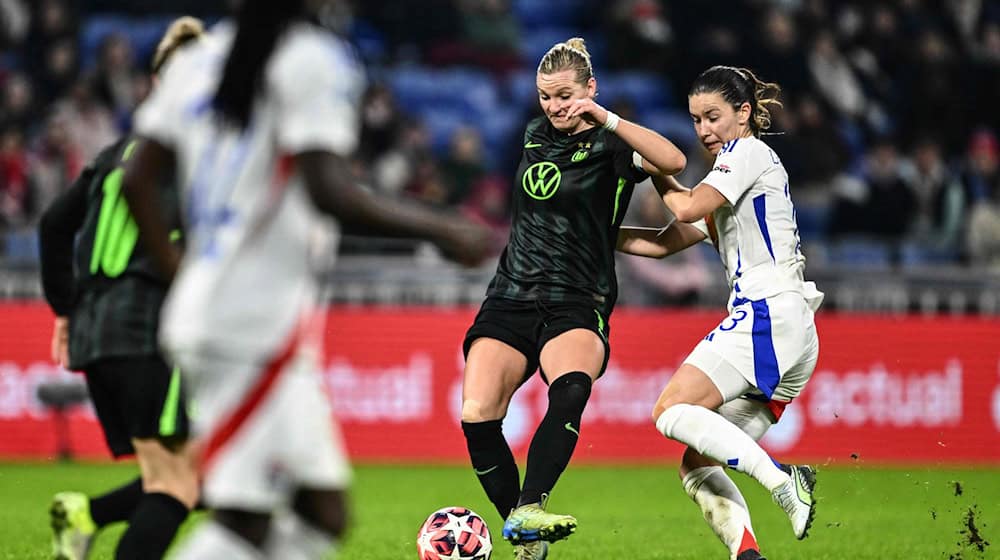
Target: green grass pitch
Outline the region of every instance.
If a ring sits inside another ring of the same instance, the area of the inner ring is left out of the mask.
[[[942,559],[951,560],[1000,559],[1000,469],[879,468],[858,464],[821,467],[818,484],[819,514],[808,540],[796,542],[785,517],[758,486],[743,475],[733,475],[748,499],[764,554],[772,559]],[[550,560],[628,559],[633,560],[725,560],[728,555],[700,518],[700,514],[681,489],[673,467],[573,466],[565,473],[550,502],[550,510],[575,514],[580,522],[577,534],[551,547]],[[402,560],[416,558],[414,543],[417,529],[427,514],[444,505],[468,506],[485,516],[495,540],[494,559],[512,558],[512,548],[500,539],[501,521],[483,495],[470,469],[452,466],[358,465],[352,493],[354,516],[351,533],[337,558],[369,560]],[[48,559],[47,505],[52,494],[65,488],[97,493],[129,479],[136,471],[134,464],[80,464],[0,463],[0,560]],[[99,536],[92,559],[111,558],[121,527],[112,527]],[[197,518],[185,525],[187,531]]]

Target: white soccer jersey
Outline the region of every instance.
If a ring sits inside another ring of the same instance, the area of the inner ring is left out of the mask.
[[[734,298],[759,300],[787,291],[803,291],[804,258],[801,252],[798,231],[788,185],[787,173],[776,154],[762,141],[754,137],[736,139],[726,143],[718,154],[712,169],[702,182],[716,188],[728,201],[712,214],[718,234],[718,247]]]
[[[163,311],[161,341],[170,353],[228,355],[251,361],[267,358],[288,341],[301,318],[315,303],[317,288],[309,255],[310,243],[324,223],[313,206],[298,173],[293,169],[291,156],[315,149],[347,156],[355,149],[359,133],[358,102],[365,78],[349,47],[322,29],[303,23],[293,24],[278,43],[268,63],[263,86],[256,99],[249,125],[243,132],[221,125],[211,105],[233,40],[233,26],[223,22],[204,39],[173,57],[159,86],[136,115],[136,132],[173,149],[177,157],[186,232],[186,253]]]

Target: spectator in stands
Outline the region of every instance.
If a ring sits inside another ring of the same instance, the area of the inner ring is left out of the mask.
[[[835,202],[831,226],[834,236],[851,234],[874,237],[897,245],[908,231],[912,222],[917,199],[900,175],[900,162],[895,142],[888,138],[880,138],[872,147],[866,159],[864,182],[860,192],[845,196],[841,192]]]
[[[838,49],[835,40],[835,36],[830,31],[821,31],[812,42],[811,49],[808,56],[808,64],[816,90],[836,111],[839,115],[856,120],[862,119],[867,108],[867,101],[859,81],[848,61]]]
[[[782,85],[786,94],[793,97],[806,90],[810,84],[809,68],[804,49],[801,44],[795,23],[789,14],[777,8],[771,8],[764,14],[762,24],[763,32],[760,37],[761,42],[758,48],[753,50],[752,65],[756,72],[762,75],[774,76],[781,75]]]
[[[127,37],[119,33],[111,33],[102,40],[99,49],[97,64],[92,79],[96,95],[96,99],[117,117],[131,112],[135,104],[133,76],[134,69],[132,47]]]
[[[382,83],[375,83],[368,88],[362,98],[361,116],[362,120],[361,135],[358,156],[369,164],[374,162],[377,158],[391,149],[399,136],[402,128],[402,116],[391,89]]]
[[[29,217],[30,187],[28,169],[28,159],[24,144],[24,137],[21,130],[13,126],[9,126],[0,131],[0,227],[17,227],[26,224]]]
[[[629,0],[621,2],[608,2],[606,19],[610,22],[609,45],[609,63],[612,68],[625,70],[637,68],[652,72],[669,73],[675,60],[674,49],[676,37],[663,3],[655,0]],[[642,52],[642,56],[635,55]]]
[[[966,241],[967,252],[973,264],[983,265],[995,268],[1000,266],[1000,149],[996,135],[992,131],[980,130],[975,133],[970,142],[965,170],[962,177],[966,192],[970,199],[970,213]]]
[[[45,208],[79,175],[84,163],[84,159],[79,149],[70,137],[68,118],[63,112],[53,112],[47,120],[44,131],[31,148],[29,164],[30,181],[32,188],[30,196],[31,203],[29,217],[31,221]]]
[[[16,45],[23,39],[27,32],[30,22],[30,18],[26,3],[21,0],[0,0],[0,47],[7,48],[11,46]]]
[[[98,102],[95,97],[91,82],[81,79],[72,85],[66,97],[56,104],[54,109],[65,121],[70,140],[85,160],[93,159],[103,148],[115,141],[120,133],[116,126],[111,111]]]
[[[461,205],[477,187],[479,182],[486,177],[487,171],[483,162],[485,157],[483,150],[482,138],[478,130],[469,126],[464,126],[457,129],[453,135],[449,155],[441,162],[440,169],[447,191],[444,202],[448,205]]]
[[[36,114],[36,108],[33,98],[32,86],[26,75],[19,73],[14,73],[9,75],[3,83],[2,104],[0,108],[0,121],[5,125],[15,126],[22,131],[28,131],[35,124]]]
[[[442,63],[452,62],[469,64],[480,67],[484,67],[501,74],[506,73],[520,66],[520,30],[518,21],[512,16],[508,0],[459,0],[457,3],[462,34],[460,49],[450,49],[450,57],[440,50],[435,53],[435,58]]]
[[[911,231],[911,236],[917,243],[952,253],[957,257],[964,228],[966,212],[965,194],[960,183],[943,160],[941,144],[933,138],[926,137],[918,140],[914,146],[909,161],[904,162],[902,176],[915,196],[915,213]]]
[[[39,73],[35,78],[41,103],[45,105],[51,105],[63,95],[76,80],[78,75],[78,54],[75,39],[69,38],[63,38],[52,44],[46,51]]]

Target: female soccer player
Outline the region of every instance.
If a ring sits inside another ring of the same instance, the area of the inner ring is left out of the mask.
[[[583,39],[575,38],[552,47],[541,60],[536,74],[539,102],[544,114],[527,124],[521,161],[515,177],[511,235],[483,304],[464,341],[466,360],[463,387],[462,424],[473,466],[486,493],[506,522],[503,536],[519,547],[518,558],[544,558],[548,542],[560,540],[575,530],[576,519],[543,511],[547,497],[570,459],[580,432],[580,420],[594,381],[603,373],[609,358],[608,323],[617,295],[613,254],[619,228],[635,184],[651,174],[672,174],[684,169],[685,155],[661,135],[621,118],[596,103],[597,83]],[[549,407],[531,442],[523,487],[519,483],[518,467],[500,428],[512,395],[538,368],[549,387]]]
[[[243,0],[236,23],[224,22],[204,40],[172,61],[159,88],[138,113],[135,126],[142,139],[127,168],[123,187],[148,248],[168,275],[177,274],[164,307],[160,340],[189,380],[200,442],[204,500],[214,513],[182,547],[179,558],[318,558],[324,556],[344,530],[349,467],[319,377],[317,341],[322,332],[315,313],[317,285],[310,263],[310,246],[322,224],[319,211],[369,232],[430,238],[459,261],[475,262],[487,254],[490,231],[462,219],[370,195],[353,183],[346,159],[358,143],[358,100],[364,78],[349,46],[312,22],[320,3],[312,0]],[[170,243],[149,188],[175,164],[178,173],[187,238],[183,258]],[[279,514],[272,527],[271,514],[286,503],[295,515]]]
[[[627,253],[655,257],[667,256],[707,238],[717,245],[731,288],[728,317],[701,341],[671,378],[653,408],[656,429],[665,436],[688,445],[679,471],[686,491],[702,509],[709,524],[738,560],[761,560],[744,498],[722,469],[723,464],[749,474],[766,487],[789,516],[796,538],[804,539],[814,516],[815,471],[807,466],[779,467],[756,442],[779,417],[787,404],[800,393],[813,372],[820,348],[813,317],[823,298],[812,282],[803,281],[804,266],[786,172],[776,154],[758,137],[770,124],[769,105],[777,104],[778,85],[759,81],[750,70],[716,65],[696,78],[689,95],[689,110],[700,142],[717,158],[712,170],[700,184],[688,190],[672,179],[654,181],[677,221],[663,232],[622,228],[617,247]]]
[[[198,496],[196,473],[187,452],[188,423],[179,383],[179,374],[162,359],[156,342],[159,312],[168,287],[159,277],[147,252],[136,245],[135,226],[120,195],[122,167],[134,149],[135,139],[126,137],[102,151],[69,189],[53,202],[43,215],[39,228],[44,294],[57,316],[53,336],[53,358],[67,368],[85,371],[88,390],[109,447],[115,457],[136,455],[141,473],[140,479],[92,499],[79,492],[59,492],[50,509],[54,557],[70,560],[84,559],[95,531],[117,520],[130,522],[118,545],[116,558],[161,558]],[[186,16],[172,23],[158,46],[153,63],[154,79],[176,50],[203,35],[202,23]],[[163,210],[169,213],[177,207],[175,188],[163,185]]]

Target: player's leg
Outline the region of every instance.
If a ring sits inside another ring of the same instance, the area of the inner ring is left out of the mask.
[[[799,295],[789,294],[790,298],[775,298],[776,313],[772,316],[767,302],[750,302],[734,309],[729,318],[699,344],[671,379],[654,407],[653,418],[660,433],[694,448],[700,454],[752,476],[772,493],[775,500],[788,514],[797,538],[804,538],[814,513],[809,468],[791,469],[791,475],[782,470],[752,438],[713,410],[722,404],[753,390],[759,390],[769,399],[783,376],[778,363],[794,364],[800,361],[804,346],[798,338],[806,326],[794,311],[808,310]],[[773,338],[773,330],[791,335]],[[795,308],[790,313],[784,309],[789,306]]]
[[[286,348],[264,365],[215,356],[177,354],[197,415],[192,418],[200,438],[199,448],[202,500],[211,509],[210,518],[199,524],[188,538],[181,544],[175,558],[182,560],[204,560],[220,558],[257,559],[262,557],[264,545],[270,532],[272,511],[284,499],[286,488],[277,464],[277,447],[286,444],[281,438],[280,415],[276,414],[275,405],[285,385],[294,353]]]
[[[504,526],[504,537],[514,542],[541,540],[554,541],[564,538],[576,530],[576,519],[568,515],[558,515],[544,511],[545,503],[560,476],[570,461],[580,434],[582,414],[589,399],[593,382],[602,374],[607,364],[608,352],[604,318],[592,309],[574,306],[561,306],[546,310],[546,327],[542,330],[540,360],[541,369],[549,384],[547,410],[530,444],[524,482],[517,508]]]
[[[125,361],[121,364],[119,381],[128,400],[121,406],[128,418],[132,442],[143,479],[144,495],[130,519],[129,524],[118,545],[116,557],[120,559],[160,558],[165,553],[178,529],[198,499],[198,481],[191,455],[187,448],[188,425],[182,392],[180,372],[158,358],[142,358]]]
[[[141,476],[107,493],[91,498],[80,492],[68,491],[58,493],[53,498],[50,509],[50,524],[53,531],[52,546],[53,557],[68,560],[85,559],[97,530],[111,523],[128,520],[143,497]],[[86,379],[91,400],[105,436],[106,443],[113,456],[117,458],[132,455],[134,450],[131,444],[128,423],[119,403],[124,399],[119,393],[123,390],[113,372],[109,370],[108,362],[102,361],[93,364],[87,368]]]
[[[318,368],[310,355],[305,355],[295,363],[272,408],[273,438],[280,442],[275,445],[276,456],[292,489],[288,507],[275,512],[270,534],[263,548],[267,558],[298,560],[329,558],[343,537],[349,521],[348,490],[351,475],[346,451],[324,389],[316,372]]]
[[[116,559],[133,559],[162,558],[180,526],[198,500],[198,482],[191,457],[186,445],[180,444],[176,449],[169,449],[157,439],[147,438],[133,440],[144,483],[144,495],[130,519],[128,528],[122,536],[116,551]]]
[[[295,493],[290,510],[284,510],[275,514],[270,533],[264,547],[266,558],[286,560],[311,560],[331,557],[338,543],[343,539],[348,523],[347,491],[340,489],[301,488]]]
[[[748,557],[755,553],[759,555],[759,548],[751,522],[749,509],[742,494],[720,464],[688,448],[685,452],[679,472],[685,492],[699,507],[707,524],[730,551],[731,558]],[[773,422],[773,416],[764,403],[740,398],[722,405],[718,410],[719,414],[740,428],[755,440],[759,440]]]
[[[537,368],[535,344],[532,336],[538,320],[537,312],[533,305],[503,300],[487,299],[469,330],[463,344],[466,360],[463,376],[463,387],[461,421],[471,463],[481,486],[504,520],[516,506],[520,490],[519,470],[502,430],[502,423],[514,392]]]

